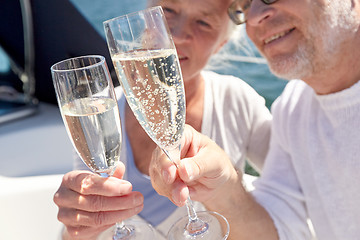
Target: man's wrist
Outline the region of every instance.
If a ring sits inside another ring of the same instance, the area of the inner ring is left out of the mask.
[[[229,178],[226,182],[225,182],[223,186],[219,187],[219,191],[215,196],[204,203],[207,209],[214,211],[220,212],[223,214],[227,214],[233,212],[234,209],[239,207],[239,203],[243,201],[241,200],[248,194],[243,186],[242,179],[242,173],[238,172],[233,168]]]

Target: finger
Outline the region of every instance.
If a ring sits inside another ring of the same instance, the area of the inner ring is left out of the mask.
[[[184,158],[178,166],[178,173],[181,179],[185,182],[189,183],[195,180],[200,178],[201,174],[201,169],[197,162],[196,161],[195,162],[193,158],[191,159]]]
[[[55,194],[54,198],[54,202],[61,208],[69,208],[82,210],[90,212],[105,211],[109,211],[122,210],[127,209],[134,208],[143,204],[144,199],[142,194],[138,192],[132,192],[129,194],[122,196],[109,197],[105,196],[97,195],[83,195],[73,191],[60,191]]]
[[[176,167],[168,158],[159,148],[156,148],[153,152],[149,170],[150,176],[151,181],[154,188],[159,194],[165,196],[169,196],[170,190],[170,185],[175,181],[177,173]]]
[[[203,141],[203,137],[205,137],[205,136],[195,130],[192,126],[188,125],[185,125],[183,136],[181,140],[181,159],[187,157],[192,157],[196,155],[199,150],[201,146],[201,142]]]
[[[59,209],[58,216],[58,220],[63,223],[67,226],[78,226],[99,227],[111,225],[129,218],[139,213],[143,209],[143,205],[139,206],[134,208],[124,210],[116,211],[110,211],[90,212],[79,210],[64,208]]]
[[[198,180],[202,178],[202,181],[209,181],[217,179],[223,179],[228,171],[229,168],[232,169],[232,165],[225,152],[212,141],[204,136],[201,140],[200,148],[195,151],[199,151],[192,157],[184,158],[178,166],[178,173],[180,177],[184,182],[188,183],[192,181]]]
[[[113,196],[120,196],[128,194],[132,191],[132,185],[127,181],[123,180],[113,177],[103,178],[96,174],[86,171],[73,171],[64,175],[61,188],[67,188],[85,195],[96,194],[94,195]]]
[[[166,184],[170,184],[174,182],[177,176],[177,168],[172,162],[166,161],[168,162],[164,162],[160,169],[161,169],[161,175],[162,181]]]
[[[123,179],[125,172],[126,167],[125,166],[123,162],[119,162],[114,172],[113,177],[120,178],[118,179]]]
[[[111,227],[112,227],[112,225],[108,225],[108,226],[95,227],[79,226],[67,226],[65,231],[63,234],[63,239],[74,239],[83,240],[81,239],[88,240],[96,240],[98,235],[107,229]]]
[[[185,205],[186,202],[189,196],[189,190],[187,186],[184,182],[180,181],[177,181],[172,184],[172,190],[171,195],[169,198],[174,204],[180,207]]]
[[[192,200],[197,200],[195,201],[203,202],[213,197],[214,195],[214,189],[211,189],[206,186],[206,185],[201,184],[197,184],[193,186],[188,186],[189,191],[189,195]]]

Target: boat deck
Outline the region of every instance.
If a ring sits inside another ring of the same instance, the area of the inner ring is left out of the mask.
[[[54,194],[60,185],[63,174],[72,169],[73,149],[69,140],[57,106],[49,104],[40,103],[38,111],[35,115],[20,119],[0,125],[0,146],[1,150],[0,161],[0,224],[1,228],[0,235],[0,239],[10,239],[15,240],[30,239],[47,240],[58,239],[62,225],[57,219],[57,208],[52,199]]]

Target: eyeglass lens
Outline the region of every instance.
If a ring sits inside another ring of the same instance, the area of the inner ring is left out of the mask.
[[[239,25],[246,22],[247,18],[247,13],[251,5],[252,1],[253,0],[236,0],[229,6],[228,11],[229,15],[231,19],[235,24]],[[263,3],[268,5],[269,4],[275,3],[277,0],[261,0]]]

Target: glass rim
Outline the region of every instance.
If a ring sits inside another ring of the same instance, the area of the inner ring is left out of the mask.
[[[142,12],[149,11],[153,11],[157,9],[160,9],[162,12],[162,7],[160,6],[155,6],[153,7],[152,7],[141,10],[133,12],[119,16],[103,21],[103,25],[105,25],[109,23],[117,20],[123,18],[132,16],[138,14]]]
[[[90,67],[92,68],[97,67],[105,63],[106,63],[105,58],[104,56],[98,55],[86,55],[82,56],[74,57],[62,60],[52,65],[50,69],[51,69],[52,72],[67,72],[76,70],[80,70],[87,69]],[[72,60],[80,59],[82,58],[96,58],[100,59],[100,61],[92,64],[90,64],[87,66],[79,67],[71,69],[56,69],[54,68],[58,65]]]

